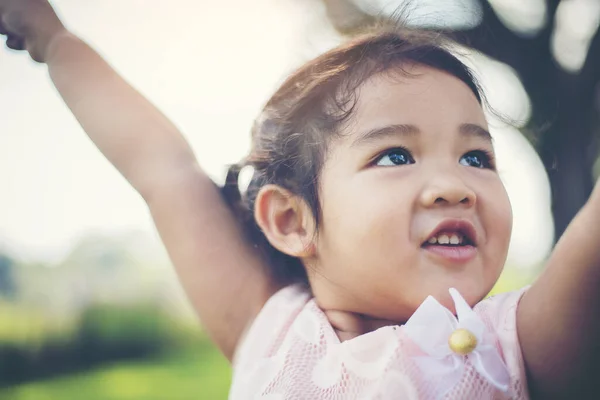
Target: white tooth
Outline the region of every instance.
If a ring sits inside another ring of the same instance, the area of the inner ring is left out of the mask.
[[[450,244],[455,245],[459,244],[460,241],[458,236],[456,234],[452,234],[449,240]]]
[[[437,238],[439,244],[449,244],[450,241],[448,236],[444,234],[441,235]]]
[[[432,244],[436,244],[437,242],[437,238],[435,237],[433,237],[429,239],[428,242],[428,243]]]

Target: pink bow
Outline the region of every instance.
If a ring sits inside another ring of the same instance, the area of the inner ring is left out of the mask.
[[[458,319],[447,309],[431,296],[424,301],[403,327],[405,332],[413,342],[417,344],[421,350],[430,356],[415,357],[415,361],[426,377],[432,381],[432,387],[438,388],[437,393],[441,398],[456,385],[461,379],[465,370],[466,361],[469,361],[478,373],[495,387],[504,392],[508,390],[510,379],[507,368],[492,341],[483,321],[478,316],[469,306],[456,289],[452,288],[448,290],[454,302]],[[477,346],[466,356],[455,353],[450,347],[448,341],[453,332],[460,328],[465,329],[474,335],[477,340]]]

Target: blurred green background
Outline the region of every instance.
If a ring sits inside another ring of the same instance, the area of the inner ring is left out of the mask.
[[[125,235],[121,237],[89,237],[81,241],[65,260],[56,265],[28,264],[5,255],[0,255],[0,400],[89,399],[123,400],[130,399],[226,399],[230,379],[230,366],[202,331],[187,305],[170,270],[138,261],[140,238]]]

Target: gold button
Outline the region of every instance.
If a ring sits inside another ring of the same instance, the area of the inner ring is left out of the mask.
[[[448,340],[449,348],[454,352],[460,355],[466,355],[472,352],[476,348],[477,344],[477,339],[475,335],[471,332],[465,329],[456,329],[451,335]]]

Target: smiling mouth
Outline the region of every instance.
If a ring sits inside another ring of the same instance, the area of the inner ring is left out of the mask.
[[[473,229],[469,226],[461,224],[457,224],[451,227],[442,227],[425,241],[421,246],[422,249],[426,250],[428,254],[432,254],[435,258],[455,264],[463,264],[469,261],[475,257],[477,253],[477,247],[474,240],[475,236]]]
[[[459,231],[454,232],[442,232],[430,237],[427,241],[423,243],[422,247],[433,246],[460,247],[463,246],[474,246],[473,241],[466,235]]]
[[[434,230],[430,232],[426,240],[422,243],[422,247],[426,247],[433,246],[437,247],[441,246],[448,247],[465,247],[469,246],[473,247],[477,247],[478,241],[478,237],[476,229],[470,221],[462,219],[447,219],[440,222]]]

